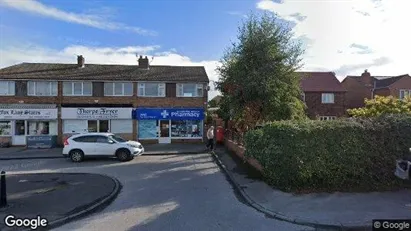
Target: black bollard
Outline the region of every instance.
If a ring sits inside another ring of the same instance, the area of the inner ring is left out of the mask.
[[[1,175],[0,182],[1,186],[0,187],[0,207],[5,207],[7,206],[7,202],[6,185],[6,175],[5,171],[1,171]]]

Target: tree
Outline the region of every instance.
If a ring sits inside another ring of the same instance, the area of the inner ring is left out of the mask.
[[[348,109],[348,114],[354,117],[374,117],[379,116],[385,114],[397,114],[402,113],[411,114],[411,97],[407,97],[404,99],[399,99],[392,96],[385,97],[383,96],[377,96],[373,99],[365,99],[365,107],[361,108],[353,109]]]
[[[257,124],[265,121],[282,120],[305,118],[304,104],[301,100],[300,77],[296,72],[301,66],[303,50],[300,43],[293,39],[293,35],[289,27],[280,23],[273,14],[265,14],[258,16],[251,14],[239,29],[238,42],[233,44],[227,50],[221,61],[222,65],[217,70],[220,75],[220,80],[216,83],[216,87],[223,95],[220,105],[220,114],[229,117],[246,127],[252,128]]]
[[[221,96],[217,96],[215,97],[208,102],[208,105],[210,108],[219,107],[220,102],[221,98]]]

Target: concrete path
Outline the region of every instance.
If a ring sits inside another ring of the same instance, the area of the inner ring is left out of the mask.
[[[106,176],[94,174],[79,174],[73,173],[69,174],[59,173],[47,173],[43,174],[6,174],[8,207],[0,208],[0,230],[9,230],[5,223],[5,218],[9,215],[13,215],[17,218],[35,218],[39,215],[48,221],[46,228],[51,228],[52,226],[61,225],[71,219],[88,214],[91,210],[97,206],[101,206],[116,196],[120,189],[120,186],[115,179]]]
[[[74,221],[55,229],[59,231],[83,230],[88,231],[123,230],[128,231],[163,230],[230,231],[248,231],[252,230],[265,231],[313,231],[313,228],[297,225],[272,219],[257,211],[253,208],[243,203],[241,198],[237,197],[225,176],[209,154],[195,154],[197,155],[140,156],[129,162],[120,162],[116,160],[92,160],[79,163],[73,163],[64,159],[15,160],[5,161],[0,161],[0,169],[7,168],[14,172],[36,172],[40,171],[55,172],[78,172],[101,173],[118,178],[123,187],[117,198],[106,208],[102,211],[91,215],[83,219]]]
[[[22,147],[12,147],[10,148],[0,148],[0,160],[37,159],[59,158],[63,158],[62,153],[62,148],[44,149],[26,149]],[[204,144],[183,143],[179,144],[148,144],[144,145],[145,151],[144,155],[162,155],[189,154],[193,154],[204,153],[205,149],[206,149]]]
[[[364,230],[360,227],[371,227],[373,219],[411,219],[411,208],[404,206],[411,201],[411,191],[407,190],[392,192],[352,193],[321,193],[301,195],[295,195],[274,189],[259,179],[250,179],[244,165],[236,161],[222,148],[218,148],[216,151],[217,156],[226,167],[234,181],[238,184],[241,189],[241,193],[247,196],[255,205],[260,207],[272,215],[300,224],[315,224],[321,227],[327,226],[359,228],[357,230]]]

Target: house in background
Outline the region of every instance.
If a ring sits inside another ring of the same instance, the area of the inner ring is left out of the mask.
[[[346,96],[346,103],[347,109],[352,108],[357,108],[365,106],[364,103],[364,99],[372,99],[375,95],[386,96],[393,96],[397,98],[403,98],[408,95],[411,95],[411,77],[407,74],[396,76],[371,76],[370,72],[366,70],[359,76],[347,76],[342,82],[343,88],[347,91]]]
[[[346,116],[345,96],[346,90],[342,86],[340,82],[337,78],[333,72],[298,72],[302,75],[301,86],[303,93],[302,99],[306,103],[308,116],[312,119],[328,120],[332,120],[338,117]]]

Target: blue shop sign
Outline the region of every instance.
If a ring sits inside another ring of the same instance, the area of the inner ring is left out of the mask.
[[[204,109],[198,108],[188,108],[190,109],[183,108],[179,109],[173,108],[138,108],[134,110],[133,111],[133,118],[134,118],[138,120],[203,120],[204,118]]]

